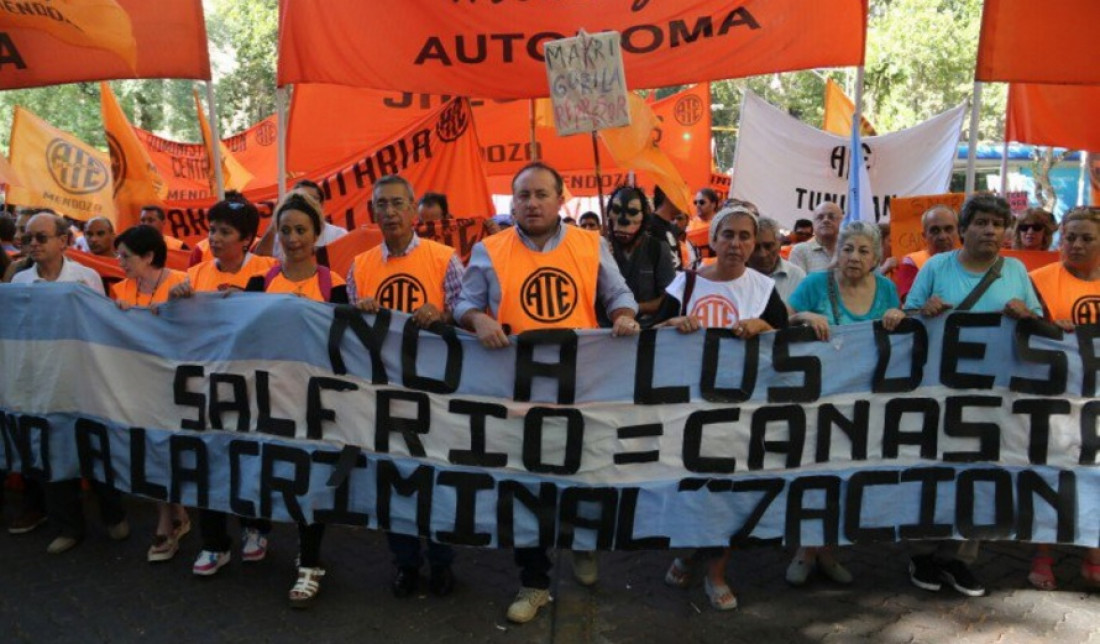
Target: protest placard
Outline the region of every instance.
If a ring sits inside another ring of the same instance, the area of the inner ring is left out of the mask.
[[[590,34],[582,31],[579,36],[547,42],[545,46],[545,60],[557,132],[562,136],[630,125],[626,83],[620,44],[621,34],[612,31]]]

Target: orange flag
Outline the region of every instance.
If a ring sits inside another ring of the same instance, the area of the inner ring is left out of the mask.
[[[138,223],[141,207],[150,204],[161,204],[167,195],[167,187],[157,168],[152,162],[144,145],[139,141],[108,83],[101,81],[101,111],[111,159],[115,203],[118,214],[117,229],[124,230]]]
[[[75,82],[133,78],[178,78],[211,79],[202,0],[51,0],[47,2],[0,2],[0,88],[13,89]]]
[[[224,142],[218,141],[224,185],[226,190],[232,190],[243,191],[246,185],[253,179],[253,175],[239,163]],[[193,91],[194,98],[204,144],[211,167],[213,167],[215,157],[212,145],[213,139],[210,126],[205,114],[197,91]],[[215,194],[217,186],[213,184],[216,178],[215,173],[210,172],[211,190]]]
[[[1095,0],[1061,0],[1037,3],[1032,0],[985,0],[977,56],[975,80],[986,82],[1016,82],[1087,85],[1100,85],[1100,41],[1095,30],[1100,23],[1100,3]],[[1057,46],[1046,47],[1026,46],[1034,41],[1037,34],[1045,34],[1056,40]]]
[[[823,129],[827,132],[843,136],[851,136],[852,130],[852,120],[855,110],[855,104],[832,79],[828,79],[826,85]],[[861,136],[876,136],[876,130],[866,118],[861,115]]]
[[[6,157],[0,155],[0,184],[4,184],[10,186],[19,186],[21,183]]]
[[[1009,87],[1008,102],[1006,112],[1006,141],[1089,150],[1100,150],[1100,91],[1100,86],[1054,85],[1011,83]]]
[[[21,206],[47,207],[78,220],[86,220],[96,216],[104,216],[114,221],[115,217],[109,159],[107,155],[91,147],[70,134],[53,127],[29,111],[17,106],[14,113],[10,147],[11,163],[23,185],[9,188],[6,201]]]
[[[634,93],[629,93],[628,98],[631,117],[631,125],[623,127],[600,130],[599,135],[620,167],[648,172],[676,206],[685,212],[691,212],[691,191],[680,174],[666,154],[658,147],[654,140],[654,134],[660,124],[652,109],[643,98]]]

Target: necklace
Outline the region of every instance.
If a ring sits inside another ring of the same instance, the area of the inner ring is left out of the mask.
[[[153,300],[165,274],[165,269],[161,268],[156,281],[151,292],[149,294],[149,299],[145,306],[148,307],[152,306]],[[137,306],[141,306],[140,300],[141,292],[141,287],[143,279],[139,277],[135,298]]]
[[[310,273],[307,275],[299,279],[295,279],[288,273],[286,265],[283,266],[281,272],[284,278],[292,284],[294,285],[295,290],[293,294],[300,297],[306,297],[304,290],[311,280],[316,274],[318,269],[316,264],[314,264]]]

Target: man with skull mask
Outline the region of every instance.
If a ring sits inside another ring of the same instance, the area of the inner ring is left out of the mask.
[[[630,186],[621,186],[612,193],[607,210],[607,219],[610,225],[609,237],[614,258],[628,286],[634,295],[639,307],[638,319],[643,328],[648,328],[660,307],[665,289],[676,276],[669,250],[665,244],[648,233],[653,215],[643,191]],[[601,315],[601,326],[610,326],[609,322]]]

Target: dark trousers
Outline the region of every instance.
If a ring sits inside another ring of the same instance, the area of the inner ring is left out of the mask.
[[[59,536],[82,539],[85,532],[85,520],[81,498],[81,483],[79,479],[52,482],[45,485],[45,497],[48,519],[58,530]],[[126,518],[121,495],[117,490],[93,479],[90,483],[92,492],[98,497],[101,520],[105,526],[114,526]]]
[[[535,548],[514,548],[514,563],[521,568],[521,586],[540,589],[549,589],[550,585],[549,571],[553,567],[546,548],[533,547]]]
[[[35,512],[45,514],[47,511],[46,507],[44,487],[42,483],[38,481],[23,477],[22,506],[21,513]],[[0,507],[3,507],[5,500],[5,488],[4,484],[7,477],[7,472],[0,472]]]
[[[318,567],[320,563],[320,551],[326,525],[322,523],[298,523],[299,545],[299,567],[312,568]]]
[[[421,549],[420,538],[415,536],[386,532],[391,552],[395,558],[395,565],[400,568],[418,569],[422,566],[424,558]],[[455,556],[454,550],[448,545],[428,540],[427,549],[427,559],[430,567],[446,567],[451,565]]]
[[[231,548],[232,542],[228,533],[228,514],[210,510],[200,510],[199,514],[200,532],[202,540],[202,549],[215,552],[228,552]],[[240,524],[242,528],[254,528],[265,534],[271,531],[271,524],[269,520],[240,517]]]

